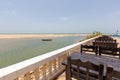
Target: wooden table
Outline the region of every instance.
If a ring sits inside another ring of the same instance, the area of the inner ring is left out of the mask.
[[[82,59],[80,60],[84,62],[89,61],[95,64],[96,64],[100,65],[98,64],[103,64],[104,66],[104,77],[106,74],[106,70],[107,66],[112,67],[113,67],[114,73],[115,71],[117,76],[118,74],[119,78],[120,78],[119,74],[120,76],[120,59],[115,58],[106,56],[102,56],[91,54],[83,53],[75,52],[71,54],[71,58],[74,59]],[[67,65],[67,61],[66,61],[61,64],[66,65]]]

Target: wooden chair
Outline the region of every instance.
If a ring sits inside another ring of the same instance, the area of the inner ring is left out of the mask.
[[[106,78],[105,80],[112,80],[113,72],[113,68],[111,67],[107,67]]]
[[[93,45],[81,45],[81,53],[83,53],[83,51],[86,52],[95,52],[96,56],[98,53],[98,47]]]
[[[113,70],[113,68],[111,67],[107,67],[106,78],[105,80],[120,80],[120,72]]]
[[[94,40],[93,45],[100,47],[112,47],[117,48],[118,43],[116,42],[117,41],[112,38],[112,37],[105,35],[104,35],[100,37],[95,39],[95,42]]]
[[[101,65],[96,65],[90,62],[83,62],[79,59],[71,59],[71,57],[68,57],[67,60],[67,64],[68,62],[66,69],[66,80],[72,80],[72,78],[74,78],[78,80],[103,80],[103,72],[104,66],[100,64]]]
[[[120,48],[108,47],[99,47],[99,55],[104,54],[116,56],[119,56],[119,60],[120,58]]]

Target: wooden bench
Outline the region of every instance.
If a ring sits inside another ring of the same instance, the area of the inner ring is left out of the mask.
[[[120,59],[120,48],[108,47],[99,47],[99,55],[104,54],[112,55],[115,56],[119,56]]]
[[[99,55],[104,54],[112,55],[115,56],[119,56],[120,59],[120,50],[118,47],[117,49],[118,43],[116,42],[117,41],[112,38],[112,37],[104,35],[100,37],[95,39],[95,41],[93,43],[94,46],[98,46],[98,49]]]
[[[94,44],[92,45],[81,45],[81,53],[83,53],[83,51],[86,52],[95,52],[96,56],[99,52],[99,55],[104,54],[112,55],[115,56],[119,56],[120,59],[120,48],[117,48],[118,42],[117,44],[116,39],[115,41],[112,37],[108,36],[103,36],[101,37],[100,37],[94,40],[96,41],[92,43]]]
[[[67,63],[66,70],[66,80],[72,80],[72,78],[74,78],[78,80],[103,80],[103,74],[104,66],[101,64],[97,65],[92,63],[88,61],[87,62],[83,62],[79,59],[73,59],[69,56],[67,59],[68,65]]]
[[[107,69],[108,65],[109,66],[113,68],[113,76],[112,74],[113,80],[120,80],[120,69],[119,69],[120,67],[119,63],[120,65],[120,60],[119,59],[115,59],[106,57],[101,57],[90,54],[86,54],[82,53],[84,54],[77,52],[75,52],[70,55],[71,59],[79,60],[79,59],[83,62],[87,62],[88,61],[97,65],[101,64],[104,65],[104,72],[103,70],[104,74],[103,72],[104,75],[104,79],[102,80],[105,80],[106,77],[108,74],[109,73],[111,72],[107,71]],[[71,64],[68,64],[68,60],[66,60],[61,64],[65,65],[66,69],[66,74],[67,78],[69,77],[67,76],[71,77],[68,75],[70,75],[67,70],[68,70],[68,67],[67,66]],[[71,80],[69,79],[67,79],[67,80]],[[106,79],[106,80],[110,80],[108,79]],[[76,63],[78,63],[77,61]],[[76,69],[75,71],[77,71]],[[107,72],[107,74],[105,73]],[[70,70],[70,67],[69,68]],[[118,79],[115,79],[116,78]]]
[[[106,35],[103,36],[98,38],[97,37],[93,43],[94,46],[103,47],[112,47],[117,48],[118,43],[116,41],[116,39],[115,41],[112,37],[108,36],[104,36]]]
[[[81,53],[86,52],[95,52],[96,56],[98,53],[98,47],[93,45],[81,45]]]
[[[105,80],[120,80],[120,72],[116,71],[114,71],[112,67],[107,67],[106,76]]]

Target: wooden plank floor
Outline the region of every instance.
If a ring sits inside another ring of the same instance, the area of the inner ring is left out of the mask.
[[[65,76],[65,72],[56,80],[66,80]],[[76,80],[78,79],[73,79],[72,77],[72,80]]]
[[[65,80],[65,72],[62,74],[61,74],[57,80]]]

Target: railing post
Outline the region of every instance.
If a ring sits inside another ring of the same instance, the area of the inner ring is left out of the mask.
[[[41,80],[43,76],[43,74],[42,70],[43,72],[42,67],[41,65],[39,68],[39,76],[40,80]]]
[[[77,45],[79,46],[75,46],[77,47],[76,50],[78,52],[80,52],[80,45]]]
[[[58,57],[58,69],[62,68],[61,67],[61,62],[62,64],[60,57]]]
[[[48,70],[49,74],[48,75],[49,77],[52,76],[52,64],[51,60],[48,64],[49,68],[48,66]]]
[[[34,72],[35,78],[35,80],[39,80],[39,76],[40,78],[39,73],[39,68],[37,68],[37,70],[36,68]]]
[[[62,63],[64,60],[65,55],[62,55],[61,58]]]
[[[31,80],[31,77],[29,71],[25,76],[25,80]]]
[[[42,67],[42,76],[43,74],[42,80],[47,80],[46,71],[46,65],[45,63]]]
[[[69,54],[67,53],[65,53],[64,60],[67,59],[67,58]]]
[[[55,73],[56,71],[56,59],[54,59],[53,62],[53,67]]]

